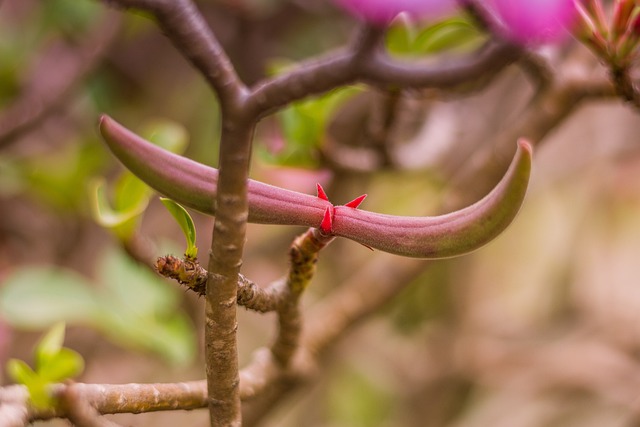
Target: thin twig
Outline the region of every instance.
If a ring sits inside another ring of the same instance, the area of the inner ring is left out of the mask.
[[[402,258],[393,258],[380,254],[331,295],[314,307],[308,315],[301,348],[313,358],[322,357],[346,334],[400,292],[416,277],[428,268],[429,262]],[[531,106],[525,118],[517,123],[510,131],[510,135],[534,135],[540,137],[532,141],[540,141],[544,135],[557,126],[579,105],[581,100],[615,96],[612,85],[605,80],[572,78],[557,84],[552,91],[538,98],[536,104]],[[290,394],[308,382],[309,377],[299,376],[294,378],[284,378],[274,383],[269,393],[247,402],[248,407],[244,415],[245,426],[254,426]],[[458,183],[458,188],[465,188],[464,194],[470,193],[462,203],[477,199],[477,194],[486,191],[484,180],[485,175],[494,173],[499,176],[504,170],[504,165],[496,163],[495,157],[483,159],[484,168],[480,171],[466,171],[464,184]],[[513,143],[514,137],[508,142]],[[461,203],[459,198],[456,205]]]
[[[289,72],[261,82],[252,89],[250,105],[258,114],[265,115],[302,98],[325,92],[336,87],[361,81],[385,89],[389,86],[404,88],[428,88],[451,89],[464,83],[486,76],[496,77],[499,70],[514,62],[521,54],[521,50],[507,43],[490,42],[474,54],[457,59],[429,65],[411,62],[401,62],[390,57],[385,53],[374,49],[372,43],[362,43],[368,50],[364,52],[341,51],[307,61]]]
[[[83,383],[57,384],[52,385],[52,395],[63,395],[68,392],[68,388],[73,389],[69,392],[79,394],[84,401],[100,414],[133,413],[138,413],[173,410],[187,410],[207,407],[207,397],[206,380],[176,383],[133,384],[87,384]],[[29,421],[42,420],[67,416],[67,410],[64,405],[58,405],[52,408],[41,409],[33,406],[29,403],[29,395],[26,387],[19,385],[8,386],[0,389],[0,412],[3,416],[2,420],[9,419],[4,417],[12,412],[26,414],[24,418]],[[13,412],[6,409],[14,407]]]
[[[402,88],[427,88],[450,89],[483,76],[497,77],[498,71],[517,60],[521,54],[521,50],[508,43],[490,41],[476,53],[456,60],[447,60],[431,66],[417,63],[402,63],[395,60],[383,53],[379,53],[366,63],[359,77],[363,81],[376,86],[383,87],[390,85]]]
[[[206,269],[202,267],[196,259],[192,259],[186,258],[182,259],[169,255],[158,258],[156,262],[156,269],[159,274],[165,277],[175,280],[190,290],[201,296],[206,295],[206,284],[208,273]],[[238,280],[237,301],[238,305],[245,307],[246,309],[264,313],[275,311],[280,303],[287,283],[283,280],[276,281],[266,288],[262,288],[252,281],[240,274]]]
[[[294,353],[299,345],[299,340],[302,324],[299,302],[300,297],[310,282],[315,272],[319,251],[328,245],[335,237],[326,235],[315,228],[311,228],[295,239],[290,250],[290,268],[286,283],[285,292],[277,308],[279,328],[277,338],[270,349],[276,361],[283,367],[287,367]]]
[[[315,359],[321,358],[338,343],[340,339],[373,313],[386,304],[403,289],[429,265],[427,261],[394,257],[379,253],[361,269],[354,273],[351,279],[342,284],[337,290],[316,306],[308,313],[301,346],[303,353]],[[276,409],[279,403],[295,390],[309,382],[313,378],[309,376],[300,375],[279,378],[271,387],[269,392],[247,402],[248,407],[244,414],[244,422],[246,427],[254,426],[270,412]],[[295,372],[309,373],[309,369],[295,367]]]

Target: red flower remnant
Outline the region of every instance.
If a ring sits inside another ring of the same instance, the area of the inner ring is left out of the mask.
[[[321,231],[326,234],[333,234],[333,218],[335,214],[335,208],[331,203],[331,206],[326,208],[320,227]],[[346,207],[356,209],[362,202],[367,196],[367,194],[363,194],[344,205]],[[322,200],[329,201],[328,197],[321,184],[317,183],[316,185],[317,191],[317,197]]]
[[[363,201],[367,196],[367,194],[364,194],[360,196],[345,204],[344,206],[353,208],[357,208]]]
[[[330,235],[328,234],[332,234],[333,228],[333,218],[332,220],[333,212],[333,207],[329,208],[328,206],[325,211],[323,219],[320,226],[320,230],[325,234]]]
[[[326,193],[321,185],[322,184],[317,183],[316,185],[317,191],[317,197],[323,200],[327,201],[329,200],[327,195],[326,194]]]

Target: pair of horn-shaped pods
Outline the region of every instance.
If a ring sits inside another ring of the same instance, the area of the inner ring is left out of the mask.
[[[432,217],[406,217],[380,214],[357,209],[361,197],[344,206],[333,206],[320,189],[317,197],[288,190],[252,180],[248,183],[249,222],[267,224],[295,225],[320,228],[324,233],[348,238],[372,248],[403,256],[422,258],[443,258],[465,254],[482,246],[500,234],[513,220],[521,206],[527,189],[531,167],[532,147],[527,141],[519,140],[517,152],[506,174],[491,192],[473,205],[448,214]],[[100,118],[100,130],[110,149],[129,170],[154,189],[181,204],[207,214],[214,215],[218,175],[218,170],[164,150],[138,136],[107,116]]]

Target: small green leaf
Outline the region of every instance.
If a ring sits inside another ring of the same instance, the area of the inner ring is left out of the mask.
[[[52,360],[60,351],[64,342],[65,332],[65,325],[64,321],[60,321],[53,325],[49,330],[40,340],[35,350],[35,363],[36,371],[38,372]]]
[[[33,382],[37,380],[37,374],[33,371],[31,367],[23,361],[18,359],[11,359],[7,362],[6,369],[7,373],[12,380],[18,384],[26,385]]]
[[[389,29],[386,39],[387,48],[393,55],[408,56],[421,56],[456,49],[464,49],[479,43],[483,38],[482,33],[467,19],[463,17],[453,17],[448,19],[438,22],[418,30],[410,23],[404,21],[400,21]]]
[[[106,228],[112,229],[117,236],[123,240],[127,240],[131,237],[137,226],[137,221],[148,205],[150,191],[146,185],[141,182],[131,174],[124,174],[120,181],[116,191],[116,209],[112,208],[106,193],[106,183],[104,179],[94,179],[90,185],[90,192],[92,212],[95,221],[100,225]]]
[[[114,208],[118,211],[131,211],[138,212],[142,211],[146,208],[152,192],[150,188],[142,181],[130,172],[124,172],[116,182],[114,190]]]
[[[39,366],[37,373],[44,381],[51,382],[58,382],[78,376],[84,370],[84,360],[80,354],[68,348],[61,348],[59,351],[47,359],[46,363]]]
[[[456,48],[460,48],[480,40],[480,31],[468,21],[460,18],[451,18],[451,19],[435,24],[427,28],[418,34],[415,40],[415,47],[416,51],[422,54],[435,53]]]
[[[36,407],[43,409],[49,408],[54,405],[54,400],[49,391],[49,385],[51,384],[36,376],[37,380],[26,385],[32,404]]]
[[[10,359],[7,363],[7,373],[16,383],[26,386],[32,404],[39,408],[46,408],[52,405],[52,401],[51,397],[48,391],[49,382],[46,381],[30,368],[24,361],[16,359]]]
[[[196,245],[196,232],[193,220],[185,208],[172,200],[167,198],[160,198],[160,200],[178,223],[187,241],[187,248],[184,255],[188,258],[196,258],[197,256],[198,249]]]
[[[177,366],[192,362],[197,346],[193,326],[184,312],[179,306],[181,293],[174,287],[169,286],[160,278],[134,262],[121,251],[108,251],[103,257],[98,275],[102,284],[98,287],[72,271],[54,267],[39,267],[29,266],[14,273],[0,283],[0,311],[4,320],[17,328],[38,329],[48,328],[53,324],[60,321],[93,327],[115,342],[130,348],[156,353]],[[63,348],[53,356],[39,358],[44,360],[35,364],[48,381],[54,381],[62,376],[69,377],[82,370],[82,360],[68,354],[71,350]],[[62,342],[59,330],[42,344],[41,354],[49,354]],[[30,370],[18,368],[12,368],[22,378],[28,379]],[[34,393],[46,396],[44,385],[35,384]],[[40,383],[47,382],[34,373]]]

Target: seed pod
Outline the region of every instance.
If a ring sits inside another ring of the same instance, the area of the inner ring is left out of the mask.
[[[248,186],[249,222],[267,224],[295,225],[319,228],[325,233],[348,238],[371,248],[403,256],[423,258],[444,258],[465,254],[482,246],[500,234],[511,222],[519,210],[524,198],[530,176],[532,149],[528,142],[520,139],[517,152],[507,172],[498,185],[486,196],[471,206],[445,215],[430,217],[406,217],[380,214],[357,209],[355,203],[335,207],[324,197],[312,196],[249,180]],[[128,130],[107,116],[100,118],[100,130],[110,149],[128,169],[157,191],[183,205],[214,216],[218,170],[161,149]]]

